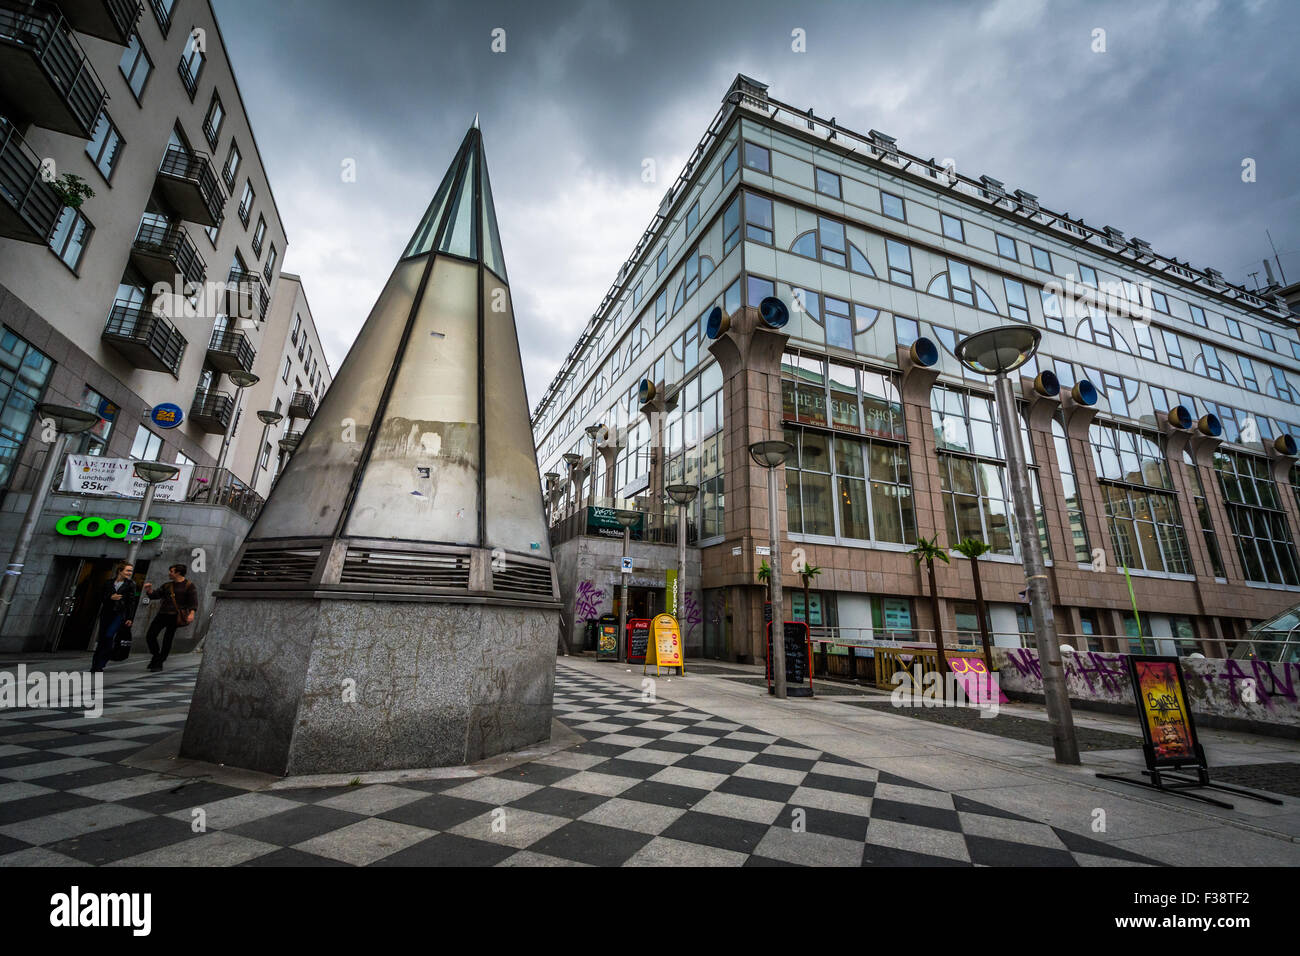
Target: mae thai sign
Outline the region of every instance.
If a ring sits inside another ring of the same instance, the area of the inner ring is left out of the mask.
[[[63,480],[59,490],[66,493],[143,498],[148,483],[134,475],[134,460],[93,456],[69,455],[66,461]],[[156,485],[155,500],[172,501],[184,501],[193,469],[193,464],[182,464],[177,478]]]

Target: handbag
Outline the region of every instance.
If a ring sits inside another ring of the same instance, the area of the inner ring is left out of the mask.
[[[114,641],[110,657],[111,661],[119,662],[128,659],[132,649],[132,633],[130,628],[123,624],[118,629],[114,637]]]
[[[182,612],[176,597],[174,585],[168,584],[168,592],[174,607],[176,609],[177,627],[181,628],[189,626],[194,621],[195,611],[192,609]]]

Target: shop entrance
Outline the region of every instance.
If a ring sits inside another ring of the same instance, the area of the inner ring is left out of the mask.
[[[666,588],[628,587],[628,619],[641,618],[649,619],[665,611]],[[621,590],[615,590],[614,599],[613,614],[618,614],[618,603],[621,597]]]
[[[52,606],[56,613],[46,640],[47,651],[90,650],[96,638],[96,625],[100,607],[100,596],[104,585],[111,581],[119,559],[83,559],[75,557],[56,557],[43,599],[47,607]],[[146,579],[149,561],[137,561],[134,579],[138,592]]]

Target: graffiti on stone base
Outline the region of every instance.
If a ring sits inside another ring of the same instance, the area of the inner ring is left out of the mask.
[[[600,608],[605,596],[605,591],[601,588],[597,587],[594,582],[584,580],[579,583],[575,603],[575,620],[583,620],[598,617],[600,613]]]
[[[685,643],[691,643],[691,639],[697,627],[703,621],[703,615],[695,593],[687,589],[684,593],[684,608],[683,619],[681,623],[684,633],[683,638]]]

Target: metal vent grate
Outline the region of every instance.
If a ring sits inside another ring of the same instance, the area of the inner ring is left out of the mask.
[[[468,554],[439,554],[393,551],[376,551],[348,548],[340,580],[342,584],[385,586],[400,586],[468,590],[470,574],[470,558]]]
[[[311,549],[246,551],[240,564],[232,576],[231,584],[303,584],[311,582],[320,553],[318,549]]]
[[[506,570],[494,571],[492,575],[493,590],[549,597],[553,597],[552,574],[550,565],[534,565],[510,562]]]

